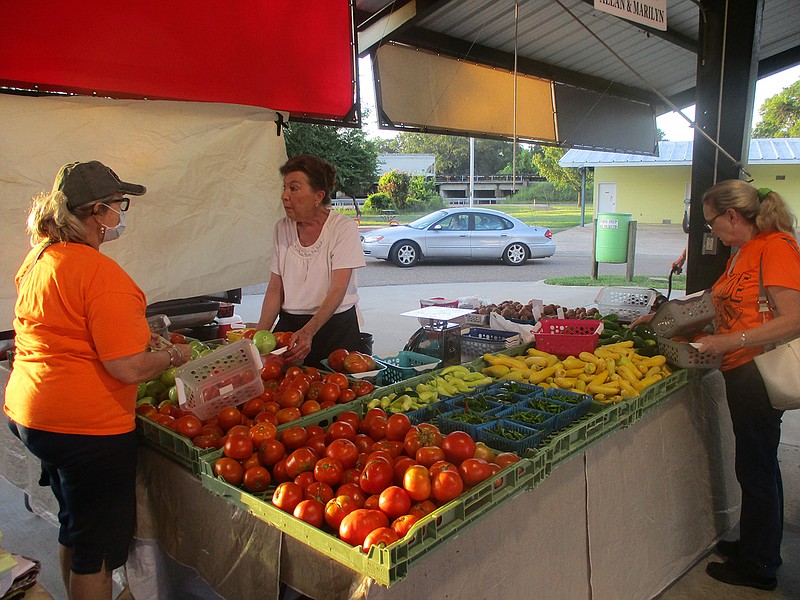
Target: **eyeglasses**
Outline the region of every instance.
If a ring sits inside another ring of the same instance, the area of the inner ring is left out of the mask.
[[[705,222],[705,227],[708,231],[712,231],[713,224],[716,219],[725,214],[725,212],[718,214],[708,221]]]
[[[126,212],[129,208],[130,202],[130,198],[123,198],[119,200],[112,200],[107,203],[105,202],[101,203],[111,210],[115,212]],[[119,211],[116,210],[109,205],[112,203],[119,203],[120,207]]]

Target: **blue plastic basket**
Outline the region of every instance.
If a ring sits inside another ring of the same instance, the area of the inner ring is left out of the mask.
[[[523,426],[533,429],[546,431],[546,435],[556,429],[556,419],[554,414],[527,408],[522,403],[504,409],[494,415],[495,417],[513,421]],[[534,423],[514,417],[519,413],[525,413],[533,416],[533,418],[539,418],[540,422]]]
[[[526,427],[516,422],[505,419],[498,419],[498,420],[479,426],[477,434],[478,440],[483,442],[491,448],[502,451],[514,452],[520,455],[526,451],[537,447],[547,435],[545,430]],[[512,440],[494,432],[498,428],[517,432],[525,436],[518,440]]]
[[[410,351],[401,351],[396,355],[385,358],[376,359],[387,368],[380,372],[378,378],[378,382],[380,386],[390,385],[416,376],[438,368],[441,361],[440,359],[423,354]]]
[[[454,431],[463,431],[469,433],[473,440],[477,438],[478,432],[480,427],[496,420],[496,413],[500,411],[500,407],[481,414],[475,413],[485,421],[479,424],[467,423],[463,421],[454,419],[451,417],[463,414],[464,410],[454,410],[447,413],[443,413],[438,419],[437,424],[443,433],[450,433]]]

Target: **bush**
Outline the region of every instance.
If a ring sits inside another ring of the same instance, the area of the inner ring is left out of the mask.
[[[387,195],[383,193],[376,193],[368,196],[363,206],[364,212],[368,212],[375,213],[390,208],[392,205],[392,199]]]
[[[579,193],[575,190],[569,190],[559,189],[549,182],[539,182],[524,188],[505,200],[505,203],[516,204],[537,203],[535,204],[568,203],[577,203]],[[592,188],[587,186],[587,203],[592,201]]]
[[[391,205],[385,208],[405,209],[406,201],[409,195],[410,176],[406,173],[401,172],[397,170],[393,170],[380,177],[378,184],[378,192],[387,195],[391,200]]]

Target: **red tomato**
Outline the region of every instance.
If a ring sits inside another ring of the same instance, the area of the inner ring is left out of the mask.
[[[298,389],[304,396],[309,389],[311,384],[311,380],[308,376],[303,373],[301,373],[292,378],[292,382],[290,387]]]
[[[286,472],[288,477],[293,479],[301,473],[308,471],[313,471],[317,458],[313,451],[309,448],[304,447],[294,450],[286,459]]]
[[[415,501],[421,501],[426,500],[430,497],[432,486],[428,470],[425,466],[415,464],[409,467],[405,472],[403,478],[403,487],[408,493],[411,499]]]
[[[361,471],[355,468],[351,468],[344,471],[342,480],[342,484],[353,483],[357,485],[359,481]]]
[[[322,503],[313,499],[304,499],[297,504],[293,511],[293,516],[316,527],[322,527],[324,520],[324,515],[325,509]]]
[[[462,462],[459,468],[459,472],[465,485],[470,486],[474,486],[488,478],[492,473],[488,463],[485,460],[477,458],[468,458]]]
[[[206,423],[203,427],[201,431],[202,435],[209,435],[213,436],[217,438],[221,438],[224,434],[223,430],[219,426],[214,424]]]
[[[395,485],[402,486],[403,478],[405,472],[408,468],[416,463],[412,458],[405,456],[396,459],[393,466],[393,482]]]
[[[504,452],[497,455],[494,462],[502,469],[512,464],[520,461],[520,457],[514,453],[508,452]]]
[[[241,412],[236,407],[226,407],[221,410],[218,415],[218,425],[225,431],[227,431],[233,427],[242,424],[243,416]]]
[[[388,419],[386,412],[382,409],[378,407],[374,407],[376,408],[369,409],[365,415],[359,427],[359,431],[362,433],[366,433],[369,422],[377,416],[381,416]]]
[[[243,425],[237,425],[231,428],[227,432],[227,436],[234,435],[249,435],[249,430],[252,425],[247,425],[241,424]]]
[[[325,434],[325,429],[317,424],[310,424],[305,427],[308,437],[311,437],[318,434]]]
[[[286,452],[285,447],[281,442],[276,439],[267,439],[258,447],[258,456],[261,464],[266,467],[271,467],[284,458]]]
[[[275,439],[277,436],[277,427],[273,424],[269,422],[258,422],[249,429],[248,435],[256,448],[259,448],[262,443],[268,439]]]
[[[278,485],[273,493],[272,500],[273,505],[286,512],[292,514],[297,505],[303,500],[303,490],[301,486],[293,482],[283,482]]]
[[[228,483],[235,486],[239,486],[243,480],[244,471],[243,468],[239,462],[231,458],[223,457],[214,462],[213,468],[215,476],[223,478]]]
[[[404,537],[410,529],[421,517],[410,514],[405,514],[394,520],[391,524],[391,528],[397,533],[400,538]]]
[[[282,368],[280,364],[275,362],[266,362],[263,367],[261,371],[261,378],[266,381],[271,380],[276,380],[280,379],[282,372]]]
[[[278,484],[283,482],[290,481],[290,479],[286,473],[286,463],[285,459],[281,459],[273,465],[272,470],[273,479],[274,483]]]
[[[407,433],[404,439],[404,444],[406,452],[409,456],[415,456],[418,449],[425,446],[441,446],[444,437],[436,426],[427,423],[423,423],[412,427]]]
[[[358,432],[361,421],[362,420],[358,413],[354,411],[344,411],[338,414],[335,419],[337,421],[342,421],[350,423],[357,432]]]
[[[322,381],[312,381],[311,385],[305,395],[306,401],[312,400],[319,402],[319,392],[321,388],[324,384]]]
[[[228,457],[238,460],[243,460],[251,456],[254,450],[253,443],[247,435],[239,434],[232,435],[229,435],[223,447],[223,453]]]
[[[316,455],[321,457],[325,455],[327,445],[326,441],[326,437],[324,433],[311,436],[307,439],[305,445],[315,451]]]
[[[406,414],[398,413],[390,416],[387,421],[386,430],[386,437],[390,440],[394,440],[403,441],[406,435],[412,426],[409,418]]]
[[[307,430],[300,426],[290,426],[280,432],[279,439],[288,450],[294,450],[304,446],[307,440]]]
[[[476,446],[474,441],[468,433],[461,431],[453,431],[445,436],[442,442],[441,446],[444,451],[446,459],[459,466],[463,460],[474,457]]]
[[[328,355],[327,359],[328,365],[331,370],[341,372],[343,369],[343,363],[345,358],[349,353],[349,351],[345,349],[338,349],[333,351]]]
[[[373,443],[372,452],[379,451],[388,453],[393,459],[397,459],[400,455],[404,453],[404,447],[402,442],[385,439],[383,439]]]
[[[283,408],[298,408],[302,403],[304,399],[304,394],[302,390],[295,387],[288,387],[278,396],[277,403]]]
[[[379,500],[379,509],[384,512],[391,521],[405,514],[407,514],[411,506],[411,500],[406,490],[398,486],[389,486],[380,493]]]
[[[325,504],[334,497],[333,488],[328,484],[317,481],[315,481],[304,489],[304,499],[313,499]]]
[[[379,494],[372,494],[366,499],[364,503],[363,508],[368,509],[372,509],[379,510]]]
[[[319,403],[315,400],[306,399],[300,406],[301,415],[305,416],[320,411],[321,407]]]
[[[392,466],[394,462],[394,457],[388,452],[384,450],[374,450],[368,454],[366,459],[365,464],[371,460],[377,458],[384,460]]]
[[[344,359],[342,365],[344,373],[363,373],[369,371],[370,367],[364,356],[357,352],[350,352]]]
[[[276,401],[273,400],[269,401],[264,401],[264,412],[277,413],[281,408],[279,404]],[[275,394],[274,397],[278,397]]]
[[[159,414],[157,408],[150,404],[143,404],[136,407],[135,413],[149,419],[154,420],[157,415]]]
[[[388,527],[389,523],[385,514],[378,510],[362,509],[358,509],[346,515],[341,522],[339,529],[339,537],[344,541],[354,546],[361,546],[370,532],[381,527]]]
[[[345,470],[352,468],[356,465],[359,453],[357,447],[352,441],[342,438],[330,442],[325,453],[327,457],[337,459],[342,465]]]
[[[170,343],[175,344],[186,344],[187,342],[185,336],[179,333],[170,333],[169,338]]]
[[[296,483],[302,487],[304,491],[311,485],[315,482],[313,472],[314,471],[310,470],[299,473],[293,480]]]
[[[362,379],[355,383],[351,386],[357,397],[368,395],[374,391],[375,387],[371,382],[364,379]]]
[[[325,376],[323,380],[326,383],[332,383],[338,386],[341,390],[345,390],[349,388],[349,382],[346,376],[341,373],[335,372],[337,373],[330,373]]]
[[[274,332],[276,340],[276,348],[281,348],[287,346],[291,338],[293,332]]]
[[[419,518],[420,519],[436,510],[436,505],[432,501],[428,500],[424,500],[413,505],[408,513]]]
[[[445,454],[442,448],[435,446],[425,446],[418,449],[415,455],[415,458],[418,463],[429,468],[438,461],[443,461],[445,458]]]
[[[372,448],[375,443],[368,435],[360,433],[356,435],[355,442],[357,448],[360,453],[367,453],[371,452]]]
[[[276,416],[278,424],[284,424],[300,418],[302,414],[298,408],[294,407],[288,408],[283,408],[277,411]]]
[[[358,503],[352,497],[344,495],[340,495],[335,497],[326,503],[324,518],[328,526],[337,531],[344,517],[348,514],[359,508]]]
[[[290,366],[286,371],[284,377],[291,382],[298,375],[302,375],[303,371],[301,367],[297,366]]]
[[[327,438],[328,442],[342,438],[347,439],[351,441],[355,441],[356,435],[356,430],[351,423],[344,421],[335,421],[328,427],[327,434]]]
[[[203,449],[216,448],[218,438],[209,435],[205,435],[201,434],[192,438],[193,445],[199,448]]]
[[[338,404],[345,404],[355,400],[356,396],[355,392],[351,389],[342,389],[338,398],[337,401]]]
[[[445,460],[439,460],[429,467],[429,474],[432,478],[437,472],[448,470],[457,473],[459,472],[457,467],[452,463]]]
[[[175,427],[176,432],[181,435],[191,439],[197,436],[201,433],[203,427],[202,422],[199,418],[191,414],[180,417],[176,420]]]
[[[358,483],[342,484],[336,491],[337,496],[344,495],[349,496],[355,500],[359,507],[363,507],[363,505],[366,500],[367,496],[365,492]]]
[[[388,420],[386,417],[376,416],[370,420],[367,426],[367,433],[373,440],[378,441],[385,438],[386,434]]]
[[[253,419],[254,423],[261,423],[263,422],[270,423],[277,426],[278,422],[275,412],[270,412],[265,410],[258,414]],[[275,404],[277,408],[277,403],[272,403]]]
[[[258,457],[257,453],[253,453],[251,456],[244,460],[240,461],[242,465],[245,472],[250,468],[256,466],[261,466]]]
[[[393,468],[391,463],[385,460],[376,458],[369,461],[365,466],[360,478],[359,483],[362,489],[369,494],[378,494],[391,484],[393,475]]]
[[[265,491],[271,482],[271,476],[268,470],[262,466],[253,466],[244,471],[243,482],[244,489],[250,492],[257,493]]]
[[[334,487],[338,486],[342,481],[344,470],[340,461],[331,457],[326,457],[317,461],[313,469],[315,480],[322,482]]]
[[[304,366],[303,369],[305,374],[309,377],[312,382],[321,381],[322,377],[320,370],[315,367],[311,366]]]
[[[387,527],[380,527],[372,531],[367,535],[362,544],[362,549],[364,553],[368,553],[370,548],[374,545],[381,544],[387,546],[399,540],[400,538],[399,534],[391,528]]]
[[[253,418],[259,413],[263,411],[264,401],[261,397],[256,397],[245,402],[240,409],[243,415],[248,418]]]
[[[319,389],[318,396],[320,402],[336,402],[340,395],[341,389],[335,383],[329,382],[323,382]]]
[[[444,504],[457,497],[463,492],[463,482],[459,474],[451,471],[441,471],[432,477],[431,487],[433,496],[440,505]]]

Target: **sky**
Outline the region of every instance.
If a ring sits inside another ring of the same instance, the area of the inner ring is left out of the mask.
[[[364,128],[370,138],[394,138],[398,132],[378,129],[376,116],[374,86],[372,78],[371,62],[369,58],[361,58],[359,62],[359,81],[362,106],[368,108],[370,115],[364,120]],[[764,101],[800,79],[800,66],[796,66],[771,76],[762,79],[756,82],[753,116],[753,127],[760,119],[759,110]],[[665,114],[657,118],[657,125],[666,135],[666,139],[670,141],[689,141],[693,139],[693,131],[684,118],[675,112]],[[682,111],[690,118],[694,119],[694,105]]]

